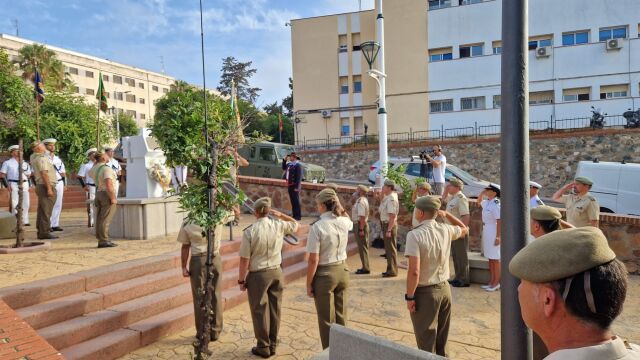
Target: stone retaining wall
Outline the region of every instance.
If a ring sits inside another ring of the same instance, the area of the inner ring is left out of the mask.
[[[640,162],[640,130],[593,130],[531,135],[530,156],[531,179],[543,185],[542,196],[549,197],[560,187],[573,178],[578,162],[597,158],[601,161],[620,161],[625,159],[629,162]],[[449,163],[457,166],[484,180],[499,183],[500,173],[500,138],[495,138],[456,140],[440,142]],[[355,148],[347,147],[338,149],[306,151],[301,154],[304,161],[323,166],[327,169],[327,179],[367,180],[371,165],[378,159],[378,149],[376,144],[371,146]],[[431,149],[435,142],[407,144],[393,144],[389,146],[389,157],[406,157],[417,154],[424,149]]]
[[[600,227],[608,238],[611,247],[616,253],[619,259],[625,262],[630,272],[640,274],[640,217],[609,214],[600,214]],[[250,199],[256,200],[260,197],[268,196],[272,198],[274,207],[289,212],[291,208],[285,180],[248,177],[240,176],[240,186]],[[307,183],[303,183],[301,194],[301,204],[303,216],[318,216],[314,198],[319,191],[325,188],[325,185]],[[471,203],[470,244],[470,251],[480,251],[482,226],[480,206],[475,203]],[[369,200],[371,211],[369,223],[371,230],[371,239],[381,238],[378,208],[379,202],[370,193]],[[399,248],[403,249],[406,234],[411,228],[411,217],[405,208],[401,206],[401,211],[398,219],[399,227]],[[350,214],[353,200],[352,195],[356,189],[350,186],[338,186],[338,194],[344,207]]]

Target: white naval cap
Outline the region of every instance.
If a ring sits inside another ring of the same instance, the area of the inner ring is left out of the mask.
[[[19,146],[17,145],[13,145],[9,147],[8,150],[10,152],[14,151],[15,150],[19,150]]]
[[[92,153],[93,153],[97,152],[97,148],[93,147],[95,148],[91,148],[85,152],[85,155],[88,156]]]
[[[55,144],[57,143],[57,140],[54,138],[49,138],[42,141],[45,144],[50,144],[48,143]]]
[[[537,189],[541,189],[542,187],[542,185],[536,182],[532,181],[530,181],[530,187],[533,187]]]

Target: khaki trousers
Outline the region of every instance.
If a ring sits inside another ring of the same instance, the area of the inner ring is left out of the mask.
[[[197,337],[202,333],[204,324],[205,312],[201,305],[203,299],[206,280],[206,254],[199,256],[191,256],[189,271],[192,291]],[[211,327],[210,340],[217,340],[223,328],[223,300],[221,292],[222,276],[222,262],[220,256],[213,256],[213,274],[212,303],[211,305],[213,312],[211,319]]]
[[[100,244],[109,242],[109,227],[117,208],[116,204],[112,204],[107,191],[96,191],[95,199],[94,201],[95,205],[96,219],[95,223],[96,227],[96,237],[99,243]]]
[[[347,290],[349,283],[349,270],[344,261],[329,265],[319,265],[315,274],[312,285],[314,293],[314,300],[317,312],[320,335],[323,349],[329,348],[330,328],[331,324],[336,323],[340,325],[346,326],[347,316],[347,311],[346,307],[347,299]]]
[[[392,234],[390,238],[386,237],[386,234],[388,230],[388,222],[382,222],[382,227],[385,250],[386,255],[387,265],[386,273],[393,275],[397,275],[398,271],[397,258],[397,225],[392,230]]]
[[[455,240],[452,243],[451,247],[451,251],[453,258],[455,274],[455,279],[465,283],[469,285],[470,281],[468,255],[467,253],[469,238],[467,234],[464,238]]]
[[[246,279],[249,307],[250,305],[253,326],[258,348],[275,348],[277,344],[277,339],[279,330],[281,309],[283,290],[283,275],[282,270],[279,266],[278,268],[259,271],[249,273]]]
[[[410,315],[412,321],[418,348],[422,350],[446,357],[447,355],[446,347],[449,333],[451,312],[451,293],[449,285],[446,281],[439,284],[430,286],[418,287],[415,292],[416,302],[416,312]]]
[[[360,236],[359,231],[359,224],[357,221],[354,225],[354,233],[358,248],[359,254],[362,264],[362,269],[366,271],[370,271],[369,260],[369,234],[370,232],[368,222],[365,222],[364,229],[364,236]]]
[[[52,212],[57,196],[55,186],[52,186],[53,193],[53,197],[47,197],[47,189],[46,185],[41,184],[36,186],[36,192],[38,199],[37,217],[36,221],[37,229],[37,237],[45,237],[50,234],[51,226],[51,216]]]

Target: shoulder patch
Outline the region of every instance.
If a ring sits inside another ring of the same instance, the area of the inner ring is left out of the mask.
[[[460,198],[464,198],[464,196],[461,192],[459,193],[458,193],[457,197]]]
[[[543,200],[537,199],[536,202],[538,205],[543,205],[545,204],[541,201]]]
[[[496,198],[495,200],[494,198],[494,203],[499,204],[500,202],[500,200]]]

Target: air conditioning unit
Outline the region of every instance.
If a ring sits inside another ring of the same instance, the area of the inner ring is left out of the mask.
[[[536,49],[536,58],[545,58],[551,56],[552,52],[552,47],[548,46],[544,46],[546,47],[540,47]]]
[[[623,43],[623,39],[610,39],[606,41],[606,50],[609,51],[614,50],[618,50],[622,48]]]
[[[325,118],[330,118],[332,113],[331,110],[322,110],[321,113],[322,117]]]

